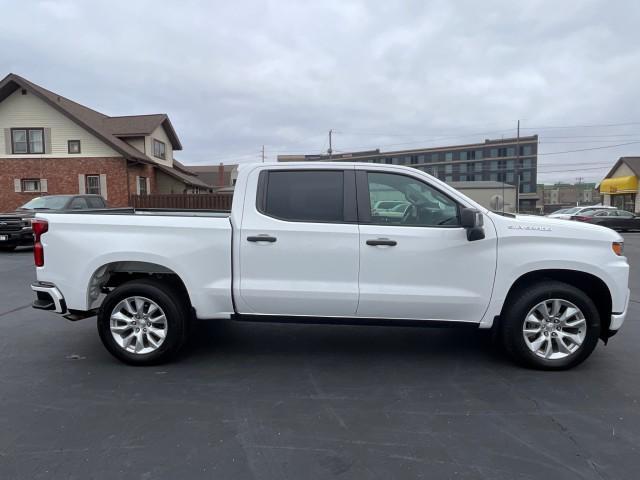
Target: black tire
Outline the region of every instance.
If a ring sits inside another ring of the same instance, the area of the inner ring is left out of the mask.
[[[108,294],[98,312],[97,326],[100,338],[106,349],[116,358],[128,364],[140,366],[160,364],[172,359],[184,345],[188,334],[188,325],[191,320],[190,307],[183,294],[170,286],[154,279],[141,279],[128,282],[121,285]],[[163,343],[155,350],[146,354],[129,352],[117,343],[111,332],[110,325],[110,317],[113,310],[120,301],[133,296],[141,296],[153,301],[164,311],[167,323],[167,333]]]
[[[15,250],[16,248],[16,246],[14,245],[10,246],[0,246],[0,251],[5,252],[10,252]]]
[[[562,370],[571,368],[583,362],[593,351],[598,341],[601,325],[599,313],[595,305],[586,293],[579,289],[568,284],[553,280],[546,280],[526,287],[513,294],[503,311],[500,324],[500,334],[503,346],[508,354],[517,362],[527,367],[543,370]],[[586,322],[587,329],[584,340],[578,349],[565,358],[557,359],[546,359],[535,354],[526,344],[523,333],[525,319],[530,310],[539,303],[548,299],[559,299],[568,301],[581,310]]]

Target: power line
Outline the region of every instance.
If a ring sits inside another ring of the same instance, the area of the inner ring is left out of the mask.
[[[539,156],[554,155],[568,153],[574,153],[587,151],[607,149],[610,148],[615,148],[629,145],[640,144],[640,141],[633,141],[635,142],[630,142],[612,145],[596,147],[592,147],[588,148],[572,150],[552,152],[548,152],[542,153],[538,152],[537,155]]]

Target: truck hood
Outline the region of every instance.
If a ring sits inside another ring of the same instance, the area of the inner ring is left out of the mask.
[[[598,225],[575,221],[551,218],[532,215],[525,215],[503,216],[495,213],[491,213],[491,218],[498,227],[501,227],[512,233],[520,232],[542,237],[547,236],[571,238],[578,238],[616,242],[623,242],[623,237],[612,229]]]

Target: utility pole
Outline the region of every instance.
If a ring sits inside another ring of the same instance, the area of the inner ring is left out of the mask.
[[[333,149],[332,148],[332,129],[330,129],[329,132],[329,145],[328,152],[329,160],[333,159],[332,158]]]
[[[516,213],[519,213],[520,187],[520,174],[519,170],[520,160],[520,119],[517,122],[517,131],[516,154],[516,177],[517,181],[516,186]]]
[[[580,200],[582,196],[582,183],[584,179],[584,177],[577,177],[576,180],[576,206],[580,206]]]
[[[262,163],[266,162],[265,161],[265,148],[263,144],[262,146],[261,154],[262,158]]]

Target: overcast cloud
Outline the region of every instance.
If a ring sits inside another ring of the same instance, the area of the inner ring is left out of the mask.
[[[3,22],[0,32],[0,77],[12,71],[54,91],[110,115],[168,112],[185,148],[175,156],[184,163],[233,163],[257,160],[263,143],[270,161],[279,153],[318,153],[327,148],[327,131],[333,127],[336,151],[378,148],[386,150],[473,142],[515,134],[516,120],[522,120],[522,134],[539,133],[541,154],[640,141],[640,32],[640,3],[633,1],[435,1],[395,2],[383,1],[259,2],[59,1],[21,2],[0,0]],[[599,180],[618,156],[640,154],[640,143],[614,148],[539,157],[539,180]],[[633,124],[594,128],[541,128],[601,124]]]

